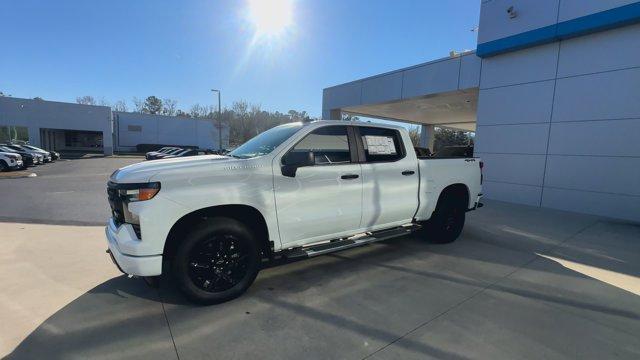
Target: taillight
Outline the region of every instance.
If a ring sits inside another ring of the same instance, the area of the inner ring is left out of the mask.
[[[483,182],[483,169],[484,165],[483,161],[480,161],[479,164],[480,169],[481,173],[481,180],[480,184],[484,183]]]

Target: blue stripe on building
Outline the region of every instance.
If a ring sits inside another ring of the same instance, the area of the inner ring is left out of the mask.
[[[640,22],[640,2],[631,4],[608,10],[570,20],[496,40],[483,43],[477,45],[476,55],[480,57],[488,57],[508,52],[579,36],[587,34],[632,24]]]

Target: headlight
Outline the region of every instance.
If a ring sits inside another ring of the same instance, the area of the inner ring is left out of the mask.
[[[121,190],[121,194],[126,202],[131,202],[144,201],[152,199],[160,190],[160,182],[151,182],[153,183],[138,184],[134,184],[135,188],[129,188]]]

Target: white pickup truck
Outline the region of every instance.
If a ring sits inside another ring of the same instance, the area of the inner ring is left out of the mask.
[[[264,261],[276,258],[310,257],[408,234],[416,230],[437,242],[450,242],[458,237],[464,225],[465,212],[481,206],[482,161],[475,158],[446,159],[417,157],[406,129],[389,125],[339,121],[316,121],[281,125],[260,134],[225,156],[208,155],[140,163],[121,168],[112,174],[107,189],[112,216],[106,228],[110,256],[125,274],[150,278],[166,273],[171,274],[185,295],[193,301],[208,304],[223,302],[241,295],[253,282]]]

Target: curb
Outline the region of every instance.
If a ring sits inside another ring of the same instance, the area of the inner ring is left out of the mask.
[[[11,179],[24,178],[28,178],[37,177],[37,173],[32,173],[18,172],[12,173],[8,172],[10,173],[0,173],[0,179]]]

